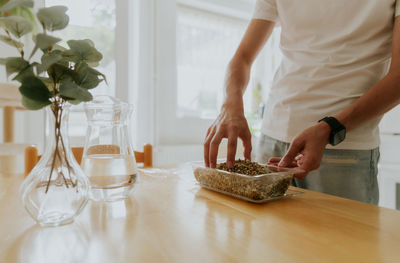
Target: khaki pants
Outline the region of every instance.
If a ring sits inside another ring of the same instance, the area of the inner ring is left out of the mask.
[[[378,169],[377,167],[380,155],[379,148],[369,150],[347,150],[325,149],[320,168],[314,171],[310,172],[304,180],[293,179],[293,185],[302,188],[325,193],[372,204],[377,204],[379,199],[379,192],[377,179]],[[289,147],[289,143],[282,142],[271,138],[265,135],[261,135],[256,146],[256,161],[263,163],[267,162],[270,157],[283,157]]]

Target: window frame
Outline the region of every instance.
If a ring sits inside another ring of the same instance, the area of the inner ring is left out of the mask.
[[[115,93],[115,97],[122,99],[122,100],[132,102],[131,99],[130,79],[131,65],[130,61],[131,57],[130,46],[132,42],[132,24],[133,22],[131,16],[133,4],[131,1],[121,1],[115,0],[115,15],[116,19],[115,32],[115,39],[120,40],[115,42],[115,64],[116,70]],[[80,135],[70,135],[70,143],[74,146],[84,146],[85,134]],[[50,6],[52,1],[40,0],[42,2],[42,6],[46,6],[47,2]],[[74,110],[78,112],[83,112],[83,108]]]
[[[206,132],[213,120],[190,116],[177,117],[177,78],[176,43],[176,19],[177,5],[181,5],[194,8],[235,18],[250,20],[253,9],[253,2],[238,0],[233,1],[221,0],[155,0],[154,35],[155,46],[154,53],[154,87],[153,98],[155,109],[154,114],[153,131],[153,140],[157,154],[155,156],[155,162],[158,164],[166,164],[197,159],[202,156],[203,146],[203,140]],[[175,153],[171,157],[171,152]]]

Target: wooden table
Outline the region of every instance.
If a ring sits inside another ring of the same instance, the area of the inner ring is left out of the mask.
[[[251,204],[200,188],[196,183],[189,167],[183,166],[178,169],[170,170],[147,170],[146,174],[141,174],[139,184],[128,200],[114,203],[100,203],[90,202],[75,223],[66,226],[53,228],[42,228],[34,224],[19,202],[17,191],[22,179],[22,175],[0,175],[0,262],[97,262],[236,262],[400,262],[400,212],[375,206],[309,191],[294,197],[261,205]]]

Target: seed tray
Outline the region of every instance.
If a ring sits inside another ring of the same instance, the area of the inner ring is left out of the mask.
[[[247,201],[257,203],[262,203],[283,198],[286,197],[296,195],[298,191],[293,191],[286,193],[294,175],[303,171],[296,168],[282,168],[274,166],[266,166],[270,172],[265,174],[250,176],[217,169],[211,169],[195,163],[193,166],[194,175],[196,179],[202,187],[235,197]]]
[[[272,197],[259,200],[256,200],[248,198],[243,196],[237,195],[227,192],[222,191],[214,188],[209,187],[200,183],[199,183],[201,187],[216,192],[233,197],[237,199],[243,200],[249,202],[259,204],[261,204],[278,200],[296,196],[304,193],[304,192],[296,190],[288,189],[285,194],[284,194],[280,196]]]

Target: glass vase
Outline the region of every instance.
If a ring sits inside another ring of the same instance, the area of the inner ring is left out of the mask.
[[[20,191],[22,197],[22,201],[24,206],[33,219],[43,226],[55,226],[67,224],[73,222],[75,217],[80,213],[88,201],[89,181],[76,161],[70,147],[68,137],[68,121],[70,104],[56,101],[46,109],[47,113],[47,133],[44,153],[37,164],[30,173],[21,186]]]

